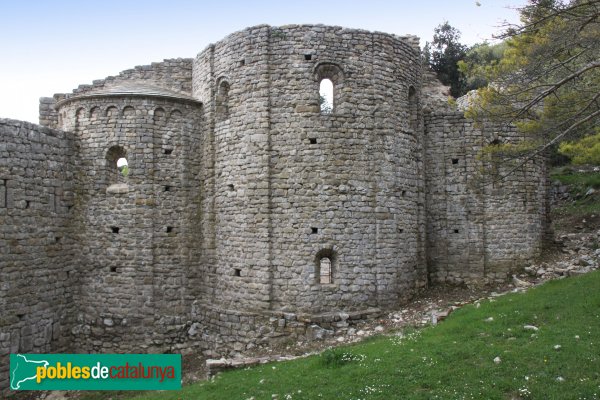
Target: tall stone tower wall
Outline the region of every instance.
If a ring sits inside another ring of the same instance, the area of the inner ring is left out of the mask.
[[[214,268],[209,271],[209,283],[220,306],[244,307],[248,310],[290,309],[316,313],[329,310],[389,306],[410,295],[417,281],[424,282],[426,273],[419,261],[423,233],[419,226],[423,202],[421,132],[417,112],[420,67],[419,52],[412,38],[334,27],[294,25],[281,27],[258,26],[232,35],[201,52],[194,64],[194,96],[203,102],[214,132],[211,141],[214,170],[211,189],[214,193]],[[327,77],[334,83],[334,111],[330,114],[321,114],[319,104],[319,82]],[[331,284],[319,284],[319,261],[325,255],[332,261]]]

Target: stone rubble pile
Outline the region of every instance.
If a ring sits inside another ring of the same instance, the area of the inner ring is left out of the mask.
[[[559,236],[559,243],[563,244],[562,250],[564,254],[561,260],[553,263],[545,262],[537,264],[533,264],[525,268],[524,271],[528,276],[538,282],[570,276],[581,275],[592,271],[598,269],[600,262],[600,229],[595,232],[589,233],[570,233]]]

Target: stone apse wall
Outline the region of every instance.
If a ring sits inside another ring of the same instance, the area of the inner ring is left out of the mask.
[[[210,216],[213,241],[207,253],[213,260],[206,272],[207,297],[201,298],[200,315],[210,309],[210,321],[203,326],[220,328],[208,334],[219,336],[219,332],[234,323],[231,335],[237,336],[237,312],[286,313],[286,317],[275,315],[277,326],[257,327],[269,335],[298,322],[298,313],[308,326],[320,314],[335,311],[351,312],[391,306],[409,298],[416,287],[425,285],[427,279],[423,257],[424,235],[424,195],[419,127],[409,123],[412,102],[419,83],[419,51],[414,39],[354,30],[306,26],[273,27],[259,26],[232,35],[199,54],[194,64],[193,96],[203,102],[210,125],[210,168],[214,171],[207,192],[212,191]],[[325,78],[333,80],[335,97],[334,114],[321,114],[319,104],[319,82]],[[332,282],[320,283],[320,261],[324,256],[331,260]],[[348,323],[346,315],[340,326]]]
[[[201,350],[210,355],[243,351],[259,344],[294,337],[317,337],[327,330],[338,330],[409,300],[415,291],[431,282],[468,283],[500,280],[540,250],[546,212],[544,166],[540,160],[522,167],[498,184],[485,171],[498,174],[479,152],[491,140],[519,140],[514,132],[476,128],[455,111],[443,108],[425,113],[420,96],[422,82],[418,39],[336,27],[292,25],[283,27],[258,26],[237,32],[203,50],[195,59],[178,59],[136,68],[76,89],[73,93],[40,99],[40,126],[14,121],[1,122],[0,168],[0,262],[1,290],[0,351],[3,358],[11,352],[73,351],[96,352]],[[334,111],[328,115],[319,111],[319,83],[326,78],[334,85]],[[115,165],[120,158],[127,158],[130,174],[124,177]],[[6,382],[6,370],[0,370],[0,384]]]

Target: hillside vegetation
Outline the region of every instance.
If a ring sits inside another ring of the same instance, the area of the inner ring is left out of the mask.
[[[600,174],[599,167],[588,167],[585,169],[575,166],[564,166],[553,170],[551,174],[551,179],[566,186],[570,198],[557,206],[553,211],[553,219],[558,228],[567,229],[571,228],[585,218],[587,223],[597,228],[600,221]]]
[[[373,338],[360,344],[328,350],[320,355],[289,362],[267,364],[252,368],[222,373],[212,380],[185,387],[181,392],[150,394],[139,398],[146,399],[438,399],[599,399],[600,393],[600,270],[583,276],[552,281],[528,291],[489,298],[458,310],[440,325]]]

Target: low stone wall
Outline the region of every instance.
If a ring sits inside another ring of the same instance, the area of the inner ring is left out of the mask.
[[[210,357],[237,356],[258,346],[272,346],[291,342],[320,340],[327,337],[342,333],[364,321],[373,319],[383,314],[380,309],[375,308],[352,312],[336,312],[317,314],[278,312],[244,312],[216,308],[210,305],[195,304],[193,309],[198,311],[193,317],[196,323],[192,325],[193,337],[202,337],[202,345],[206,347],[204,355]]]

